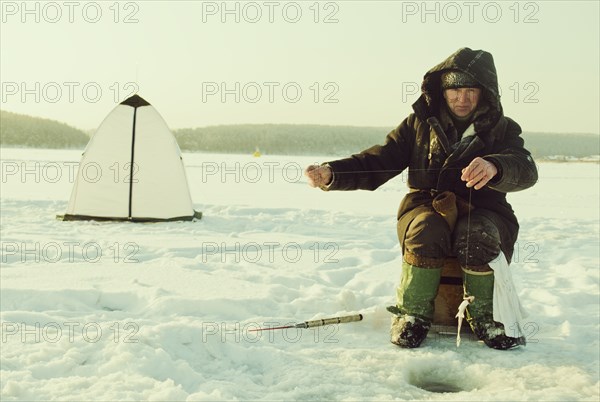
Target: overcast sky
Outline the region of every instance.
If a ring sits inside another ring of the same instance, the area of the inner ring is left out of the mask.
[[[59,120],[83,129],[95,129],[117,103],[136,91],[156,107],[171,128],[244,123],[300,123],[394,127],[409,114],[424,73],[462,46],[491,51],[498,70],[505,114],[519,122],[525,131],[599,133],[599,1],[588,1],[464,1],[453,2],[391,1],[260,1],[254,2],[150,1],[42,2],[2,1],[1,54],[2,109]]]

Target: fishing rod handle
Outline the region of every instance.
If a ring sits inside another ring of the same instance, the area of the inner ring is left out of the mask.
[[[322,319],[317,320],[307,321],[299,325],[303,328],[309,328],[328,325],[353,322],[360,321],[363,319],[362,314],[357,314],[355,315],[351,315],[347,316]]]

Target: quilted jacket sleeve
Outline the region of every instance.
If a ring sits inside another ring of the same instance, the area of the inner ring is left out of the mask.
[[[496,152],[483,158],[493,163],[498,169],[498,173],[496,177],[488,183],[488,187],[500,192],[506,193],[520,191],[528,188],[534,185],[538,179],[538,173],[536,165],[528,150],[524,146],[524,141],[521,135],[521,129],[519,125],[512,120],[508,119],[509,121],[503,141],[496,148]]]
[[[383,145],[376,145],[360,153],[344,159],[333,161],[326,163],[333,169],[334,181],[324,190],[374,190],[403,171],[409,164],[411,151],[414,140],[414,116],[411,115],[387,135]]]

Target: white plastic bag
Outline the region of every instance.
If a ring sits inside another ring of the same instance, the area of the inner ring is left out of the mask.
[[[494,320],[503,324],[507,335],[513,337],[523,336],[520,323],[528,315],[520,303],[512,278],[511,270],[504,255],[501,251],[499,256],[488,264],[494,273],[493,310],[493,316]]]

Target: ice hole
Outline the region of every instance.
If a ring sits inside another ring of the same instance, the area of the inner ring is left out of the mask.
[[[460,392],[464,390],[455,384],[449,384],[444,382],[434,381],[425,381],[421,382],[415,382],[411,384],[422,389],[429,392],[436,393],[456,393]]]
[[[472,385],[469,381],[465,381],[465,378],[455,375],[447,370],[437,369],[423,369],[421,370],[413,370],[408,375],[408,383],[431,393],[456,393],[464,391],[471,391]]]

